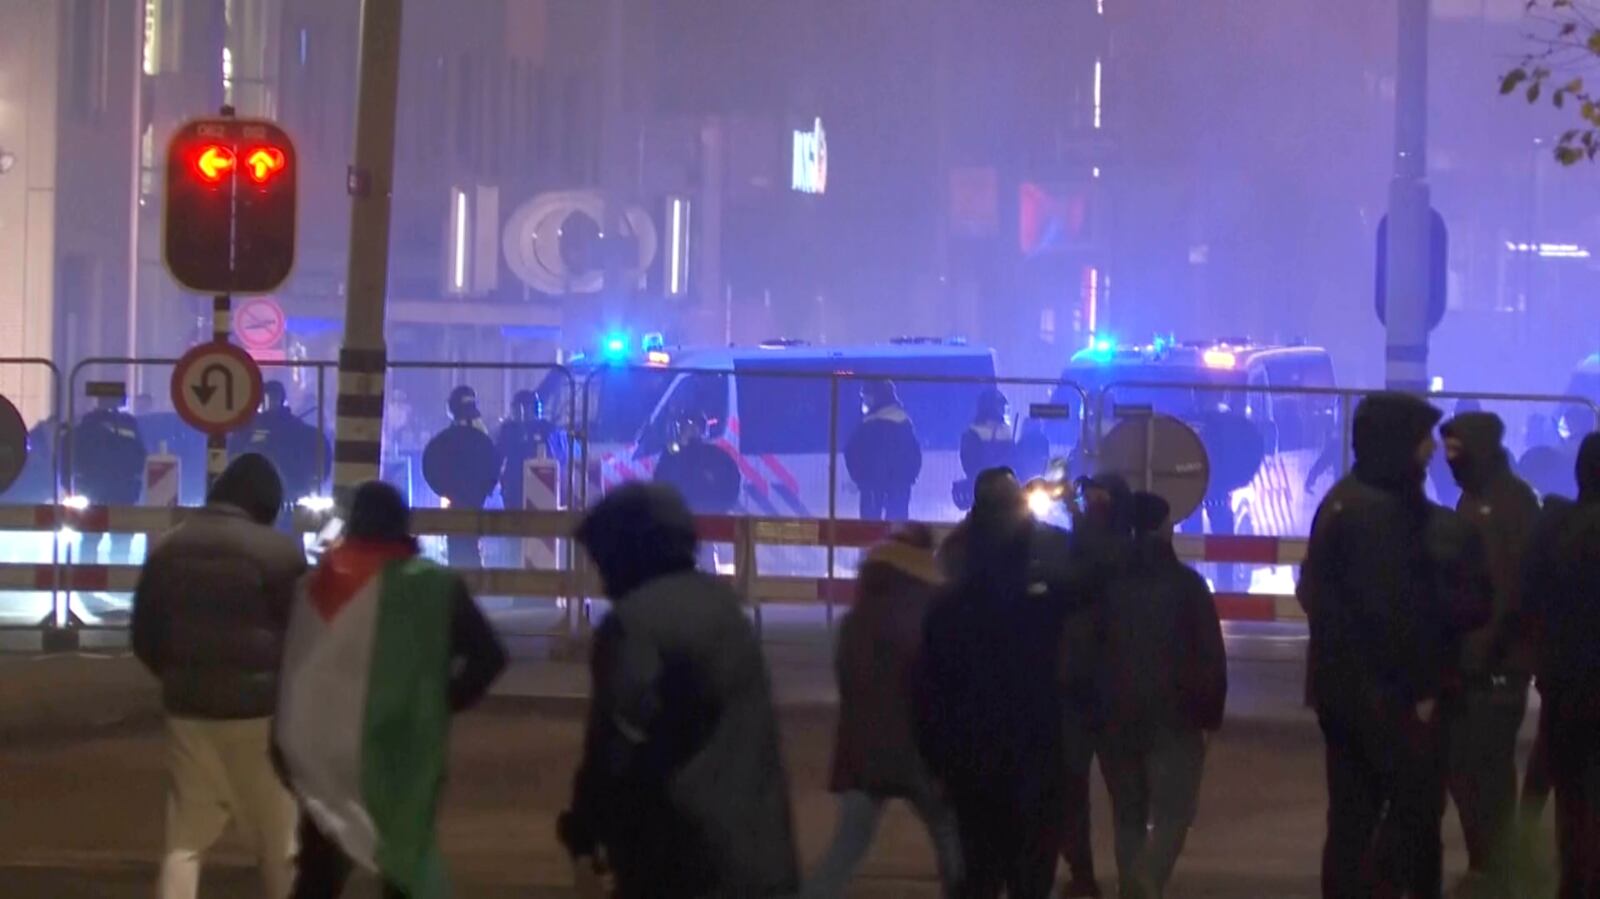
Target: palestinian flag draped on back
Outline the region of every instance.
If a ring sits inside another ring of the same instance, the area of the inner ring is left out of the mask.
[[[410,899],[430,899],[448,894],[445,873],[435,843],[435,811],[447,761],[449,606],[455,583],[452,575],[403,546],[348,542],[329,551],[297,596],[290,621],[281,676],[275,734],[296,796],[318,827],[356,862],[403,890]]]

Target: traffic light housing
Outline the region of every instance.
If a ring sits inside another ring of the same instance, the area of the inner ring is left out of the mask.
[[[284,282],[293,267],[297,208],[297,160],[292,142],[280,127],[265,121],[227,118],[190,121],[177,130],[168,148],[164,222],[164,257],[169,270],[182,285],[200,293],[229,294],[265,293]]]

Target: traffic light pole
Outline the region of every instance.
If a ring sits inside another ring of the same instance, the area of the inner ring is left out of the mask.
[[[1396,88],[1395,167],[1389,195],[1389,207],[1386,330],[1386,383],[1392,389],[1422,394],[1428,390],[1430,254],[1431,198],[1426,178],[1427,125],[1429,0],[1398,0],[1399,52]]]
[[[223,433],[209,433],[207,437],[207,450],[206,463],[208,492],[223,472],[228,462],[227,453],[227,435]],[[232,327],[231,294],[222,294],[214,297],[213,301],[212,328],[212,339],[214,343],[229,344]]]
[[[344,343],[340,351],[334,474],[336,494],[345,499],[359,483],[379,477],[387,360],[384,328],[402,13],[402,0],[362,0],[354,166],[350,169],[348,186],[352,201]]]

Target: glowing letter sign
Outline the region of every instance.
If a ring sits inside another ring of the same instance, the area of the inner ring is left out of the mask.
[[[792,189],[797,192],[819,195],[825,193],[827,184],[828,164],[826,135],[821,119],[816,118],[810,131],[793,131],[793,152]]]

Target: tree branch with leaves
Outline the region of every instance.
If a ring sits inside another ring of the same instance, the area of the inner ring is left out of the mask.
[[[1546,101],[1559,110],[1573,110],[1579,119],[1577,126],[1562,132],[1553,151],[1556,160],[1566,166],[1595,159],[1600,153],[1600,94],[1590,89],[1586,77],[1600,71],[1600,7],[1589,0],[1526,0],[1526,12],[1532,25],[1527,37],[1532,46],[1517,65],[1501,77],[1500,94],[1522,96],[1531,106]]]

